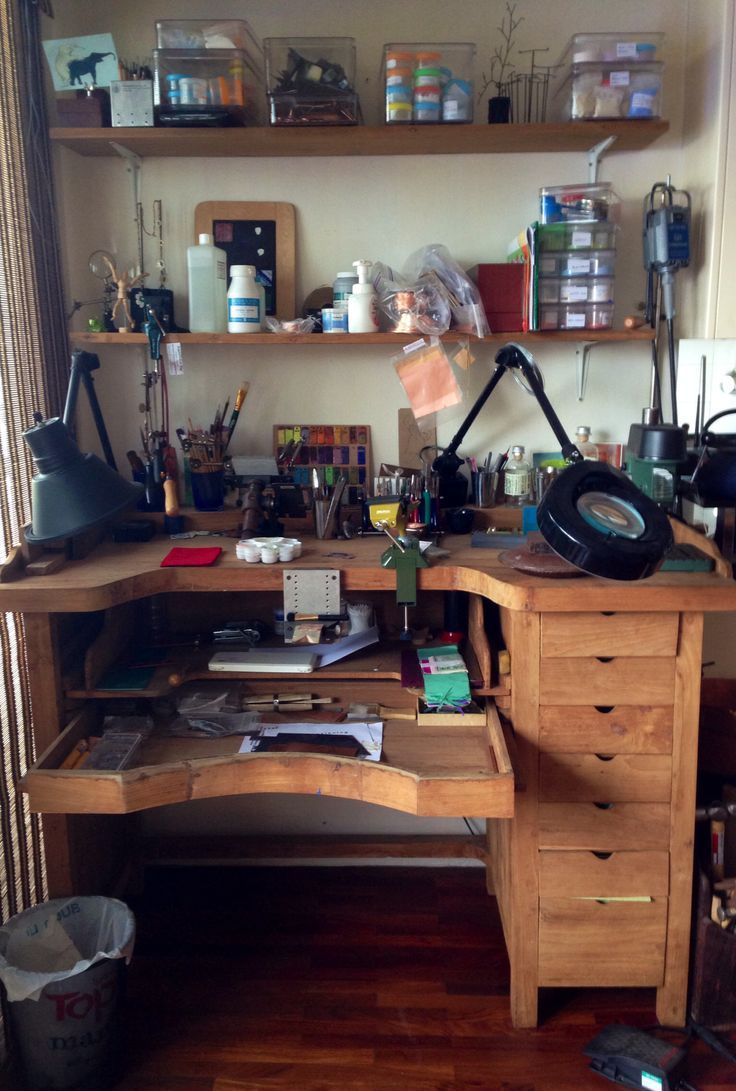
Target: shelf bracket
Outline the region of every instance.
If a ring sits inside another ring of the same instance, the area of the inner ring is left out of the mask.
[[[587,158],[588,166],[588,179],[589,183],[594,184],[598,181],[598,174],[600,161],[611,146],[615,141],[616,137],[611,135],[589,149]]]
[[[133,204],[133,219],[136,225],[138,237],[138,264],[137,273],[143,273],[143,265],[142,242],[140,209],[141,205],[141,181],[142,161],[141,157],[115,141],[111,141],[110,145],[115,152],[126,161],[126,169],[131,177]]]
[[[584,400],[587,384],[589,355],[596,342],[579,342],[576,348],[576,384],[577,400],[581,402]]]

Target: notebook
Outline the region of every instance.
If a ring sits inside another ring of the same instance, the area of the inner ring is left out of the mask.
[[[308,648],[296,647],[277,647],[218,652],[210,660],[208,666],[209,671],[219,671],[253,673],[311,673],[317,665],[319,660],[318,654]]]

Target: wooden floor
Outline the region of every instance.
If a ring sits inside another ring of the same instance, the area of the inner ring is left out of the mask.
[[[543,993],[543,1024],[536,1030],[514,1031],[508,1013],[508,966],[495,901],[486,894],[480,869],[415,869],[403,868],[340,868],[158,869],[147,872],[145,898],[128,898],[138,922],[137,946],[127,977],[128,1048],[124,1075],[116,1091],[263,1091],[273,1088],[309,1091],[596,1091],[609,1082],[589,1072],[581,1049],[603,1026],[615,1022],[652,1027],[654,990],[562,990]],[[689,1082],[700,1091],[711,1091],[736,1085],[736,1067],[697,1041],[689,1048]]]

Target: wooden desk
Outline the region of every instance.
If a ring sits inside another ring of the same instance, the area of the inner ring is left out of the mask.
[[[736,585],[724,575],[660,573],[645,581],[623,584],[588,577],[566,580],[531,577],[501,566],[495,550],[471,549],[465,539],[446,540],[452,555],[419,572],[419,610],[452,589],[470,592],[471,642],[482,687],[508,720],[512,770],[497,713],[491,706],[485,728],[424,728],[400,718],[386,722],[384,760],[379,766],[342,758],[284,754],[236,755],[233,740],[171,740],[151,745],[142,766],[111,775],[57,768],[96,713],[100,669],[115,660],[145,601],[163,604],[181,619],[219,619],[281,594],[285,565],[249,565],[236,559],[232,540],[215,538],[225,553],[212,568],[160,568],[170,541],[158,538],[123,548],[108,544],[54,574],[0,585],[0,609],[23,613],[33,680],[33,709],[38,761],[23,781],[33,810],[43,811],[51,896],[109,889],[131,844],[133,812],[165,803],[250,792],[320,792],[424,815],[483,816],[488,819],[487,878],[499,901],[511,965],[511,1010],[515,1026],[536,1025],[538,988],[545,986],[654,986],[659,1020],[675,1026],[685,1022],[702,629],[704,612],[736,609]],[[391,610],[395,575],[378,564],[384,542],[370,538],[344,542],[307,541],[303,555],[291,568],[339,568],[343,593],[373,596]],[[308,686],[406,707],[414,699],[401,689],[397,660],[351,659],[310,677]],[[495,678],[483,624],[484,603],[497,613],[511,660],[511,680]],[[305,681],[271,677],[260,686],[285,688]]]

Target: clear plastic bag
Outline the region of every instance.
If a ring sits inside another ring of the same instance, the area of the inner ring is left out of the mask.
[[[272,316],[265,317],[265,324],[268,330],[275,333],[286,333],[307,334],[313,332],[317,323],[316,318],[311,315],[304,318],[296,318],[288,320],[281,320]]]
[[[400,273],[381,263],[375,263],[374,282],[380,308],[390,321],[393,332],[417,332],[429,335],[438,335],[452,328],[481,337],[488,336],[490,331],[482,301],[476,286],[442,244],[431,244],[411,254]]]

